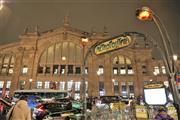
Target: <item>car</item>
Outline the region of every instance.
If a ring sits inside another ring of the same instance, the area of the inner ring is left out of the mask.
[[[4,106],[3,107],[2,109],[4,110],[2,110],[3,114],[6,114],[12,106],[11,104],[12,103],[2,98],[0,98],[0,105]]]
[[[118,96],[100,96],[100,98],[99,98],[97,103],[96,104],[97,108],[101,110],[109,110],[116,109],[113,107],[116,107],[120,102],[120,97]]]
[[[48,102],[42,103],[34,108],[33,113],[33,118],[37,120],[49,119],[53,119],[53,117],[66,117],[70,115],[73,115],[74,113],[74,109],[73,111],[71,102],[67,103],[65,103],[54,101],[56,102]]]

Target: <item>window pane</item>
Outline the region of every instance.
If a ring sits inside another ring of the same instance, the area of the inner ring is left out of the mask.
[[[6,88],[10,88],[11,82],[12,81],[7,81]]]
[[[60,89],[61,90],[65,90],[65,82],[60,82],[60,87],[59,85]]]
[[[50,87],[50,82],[49,81],[45,81],[44,89],[45,87],[45,89],[49,89]]]
[[[119,64],[125,64],[125,60],[123,56],[119,55]]]
[[[38,73],[42,74],[44,69],[44,67],[43,66],[39,66],[38,71]]]
[[[60,72],[61,74],[65,74],[65,65],[61,65]]]
[[[69,62],[71,63],[75,62],[75,54],[76,56],[75,51],[75,44],[73,43],[69,43]]]
[[[76,67],[76,74],[81,74],[81,68],[80,67]]]
[[[156,74],[160,74],[160,71],[158,66],[156,66],[154,67],[154,71]]]
[[[59,65],[53,65],[53,74],[58,74],[58,71]]]
[[[115,95],[119,95],[119,88],[118,81],[114,81],[114,93]]]
[[[99,95],[101,96],[105,95],[105,91],[104,93],[105,90],[104,89],[104,82],[103,81],[99,81]]]
[[[74,81],[68,81],[67,84],[67,90],[72,90],[73,82]]]
[[[73,65],[68,65],[68,74],[73,74]]]
[[[25,66],[23,66],[22,73],[25,74],[28,72],[28,68],[25,64]]]
[[[166,71],[165,66],[162,66],[162,73],[165,74],[166,74]]]
[[[4,85],[4,81],[0,81],[0,89],[2,89]]]
[[[80,88],[81,82],[75,82],[75,91],[80,91]]]
[[[37,81],[36,85],[37,89],[42,89],[42,82],[41,81]]]
[[[118,74],[118,69],[119,68],[115,67],[113,69],[113,74],[116,75]]]
[[[54,57],[54,46],[52,46],[48,48],[48,52],[47,63],[53,63]]]
[[[59,63],[61,62],[61,51],[62,53],[61,49],[61,45],[63,44],[59,43],[55,45],[55,58],[54,63],[58,64]]]
[[[5,64],[9,64],[10,56],[5,56],[4,61]]]
[[[120,69],[120,74],[126,74],[126,70],[124,66],[121,66]]]
[[[50,74],[51,70],[50,72],[50,68],[51,67],[47,66],[46,67],[45,73],[48,74]]]

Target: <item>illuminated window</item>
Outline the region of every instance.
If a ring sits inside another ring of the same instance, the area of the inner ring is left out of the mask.
[[[60,42],[52,45],[45,49],[41,55],[39,62],[38,73],[41,73],[39,74],[45,73],[46,75],[50,73],[55,74],[61,74],[59,75],[68,74],[81,74],[81,69],[80,71],[79,67],[75,68],[73,67],[77,65],[81,66],[83,62],[81,61],[83,60],[82,47],[81,45],[78,45],[72,42],[67,42],[67,41],[65,42]],[[43,70],[42,66],[47,66],[45,70]]]
[[[4,85],[4,81],[0,81],[0,89],[2,89]]]
[[[133,82],[128,82],[129,90],[129,97],[134,97],[134,86]]]
[[[128,74],[134,74],[134,72],[132,66],[133,65],[127,65],[127,70]]]
[[[60,89],[61,90],[65,90],[65,82],[60,82],[60,87],[59,85]]]
[[[75,88],[74,88],[75,90],[74,93],[75,91],[74,95],[74,99],[80,99],[80,92],[81,82],[77,81],[76,83],[75,81]]]
[[[162,69],[162,73],[165,74],[166,74],[166,70],[165,66],[162,66],[161,69]]]
[[[118,74],[118,69],[119,68],[115,67],[113,69],[113,74],[116,75]]]
[[[72,90],[73,85],[73,81],[71,80],[72,81],[68,81],[67,84],[67,90]]]
[[[99,95],[101,96],[105,95],[104,84],[104,82],[103,81],[99,81]]]
[[[45,81],[44,87],[45,89],[49,89],[50,87],[50,82],[49,81]]]
[[[114,93],[115,95],[119,95],[119,86],[118,81],[114,81],[113,84],[114,82]]]
[[[85,67],[85,74],[88,74],[88,67]]]
[[[120,69],[120,74],[126,74],[126,71],[125,66],[121,66]]]
[[[36,86],[37,89],[42,89],[42,82],[41,81],[37,81]]]
[[[102,75],[104,73],[104,69],[102,65],[100,65],[98,70],[97,73],[98,75]]]
[[[23,74],[27,74],[28,70],[28,68],[25,64],[25,66],[23,66],[22,71]]]
[[[58,74],[58,69],[59,65],[53,65],[53,74]]]
[[[132,63],[130,59],[122,55],[119,55],[113,58],[113,74],[115,75],[119,75],[117,74],[121,75],[130,74],[128,75],[133,74],[134,74],[134,69],[133,71]]]
[[[80,91],[80,88],[81,82],[75,82],[75,91]]]
[[[2,65],[1,70],[1,74],[10,75],[8,74],[13,74],[14,68],[14,57],[11,55],[1,55],[0,58],[0,64],[2,64],[1,67]]]
[[[61,74],[65,74],[65,65],[61,65],[60,72]]]
[[[11,84],[11,81],[7,81],[6,86],[6,88],[10,88]]]
[[[121,92],[122,96],[127,96],[127,90],[126,83],[125,82],[121,82]]]
[[[154,71],[156,74],[160,74],[160,71],[158,66],[156,66],[154,67]]]

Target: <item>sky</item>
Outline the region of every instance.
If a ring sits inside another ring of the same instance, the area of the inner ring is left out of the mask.
[[[23,32],[26,26],[34,29],[38,24],[40,32],[46,31],[53,28],[62,27],[63,21],[64,16],[69,15],[69,21],[71,26],[88,32],[92,31],[102,32],[104,27],[106,27],[108,32],[113,35],[121,34],[122,32],[126,32],[133,31],[151,35],[155,40],[160,41],[161,39],[160,35],[157,28],[153,22],[144,22],[140,21],[136,18],[135,13],[136,9],[143,6],[147,6],[151,8],[159,17],[165,26],[169,34],[171,42],[173,43],[176,53],[180,54],[180,19],[179,15],[180,11],[180,0],[5,0],[4,7],[0,12],[0,45],[6,44],[18,41],[19,37]]]

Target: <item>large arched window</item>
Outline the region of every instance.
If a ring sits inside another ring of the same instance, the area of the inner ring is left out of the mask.
[[[1,68],[0,73],[6,75],[13,74],[14,70],[14,66],[15,60],[13,55],[0,55],[0,64]]]
[[[129,58],[122,55],[119,55],[113,58],[113,73],[114,75],[118,75],[133,74],[134,73],[131,60]]]
[[[45,74],[51,74],[49,73],[56,74],[80,74],[81,72],[82,56],[82,51],[81,47],[71,42],[61,42],[63,43],[59,43],[52,45],[46,49],[45,50],[42,54],[40,58],[39,64],[38,73]]]

